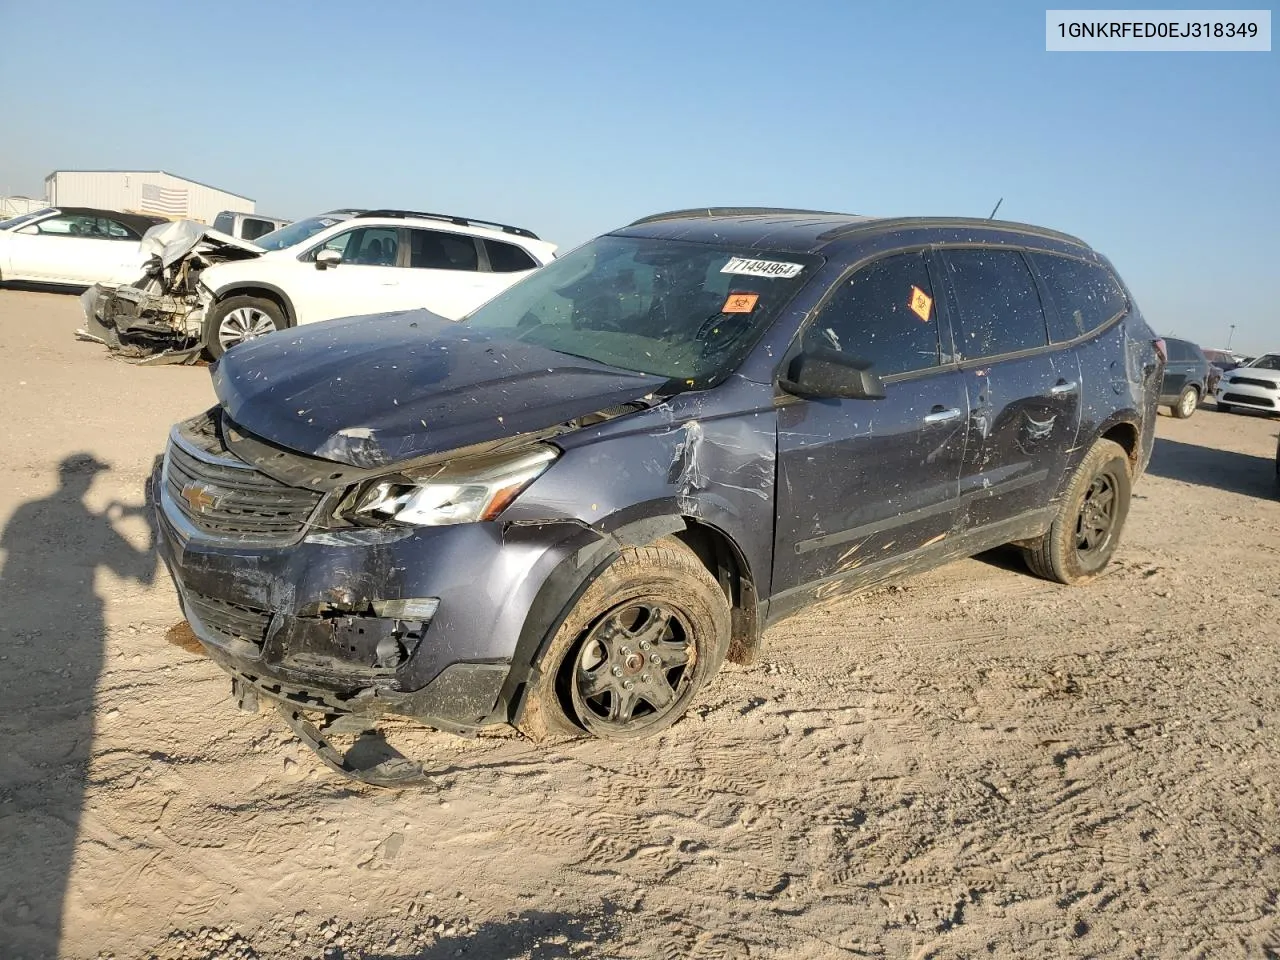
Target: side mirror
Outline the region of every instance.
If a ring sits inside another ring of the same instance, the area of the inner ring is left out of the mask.
[[[321,270],[337,267],[342,261],[342,255],[339,251],[331,249],[325,249],[320,251],[316,254],[315,261],[316,269]]]
[[[779,383],[784,390],[798,396],[811,398],[882,399],[886,396],[885,387],[879,376],[870,370],[870,364],[836,351],[820,347],[804,351],[792,359]]]

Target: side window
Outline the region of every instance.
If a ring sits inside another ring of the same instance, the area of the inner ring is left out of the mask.
[[[484,243],[489,261],[491,270],[500,273],[525,271],[535,269],[538,265],[528,252],[513,244],[492,240],[485,238]]]
[[[332,237],[307,257],[312,260],[320,249],[335,250],[341,254],[343,263],[354,265],[381,266],[396,266],[398,253],[398,228],[366,227],[347,231]]]
[[[872,264],[845,281],[805,333],[805,346],[835,350],[871,364],[872,371],[883,377],[937,366],[940,362],[938,328],[934,295],[923,254],[913,253],[889,256]]]
[[[109,239],[126,241],[138,239],[138,235],[125,225],[113,220],[107,219],[101,219],[98,221],[103,231],[104,235]]]
[[[1189,362],[1192,358],[1191,354],[1185,342],[1177,339],[1166,339],[1166,350],[1169,361],[1182,362]]]
[[[92,218],[75,215],[62,215],[41,221],[35,225],[35,231],[41,235],[60,236],[85,236],[89,234],[85,224]]]
[[[257,219],[247,218],[243,221],[242,234],[242,238],[251,241],[270,232],[274,229],[273,225],[268,221]]]
[[[475,238],[469,236],[429,230],[411,229],[409,266],[413,268],[470,271],[478,271],[479,261]]]
[[[217,215],[212,225],[213,229],[230,235],[234,235],[235,216],[231,213],[224,212]]]
[[[1127,302],[1121,288],[1108,270],[1100,264],[1051,254],[1033,253],[1028,255],[1040,276],[1052,302],[1052,309],[1047,310],[1051,342],[1058,343],[1074,339],[1099,328],[1125,309]]]
[[[946,250],[944,257],[946,272],[956,297],[959,313],[957,345],[963,360],[999,355],[1046,345],[1048,341],[1044,314],[1030,270],[1018,251],[992,249]]]

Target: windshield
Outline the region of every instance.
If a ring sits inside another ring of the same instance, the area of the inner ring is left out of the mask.
[[[315,234],[347,218],[341,216],[324,215],[300,220],[261,236],[252,242],[267,250],[278,250],[293,246],[306,240]]]
[[[1268,354],[1259,357],[1248,364],[1248,366],[1259,369],[1276,370],[1280,370],[1280,355],[1272,354]]]
[[[0,222],[0,230],[8,230],[13,229],[40,217],[56,212],[55,208],[45,208],[43,209],[31,212]]]
[[[688,386],[708,386],[731,373],[782,307],[823,261],[815,255],[721,248],[695,242],[603,236],[549,264],[479,308],[463,322],[473,328],[626,369],[685,381]]]

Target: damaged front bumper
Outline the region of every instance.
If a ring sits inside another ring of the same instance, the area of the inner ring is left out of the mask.
[[[105,343],[110,349],[134,360],[166,354],[195,358],[203,346],[204,320],[212,301],[211,293],[199,283],[203,269],[217,263],[261,256],[262,248],[217,232],[204,225],[185,220],[161,224],[147,231],[142,240],[143,251],[149,254],[143,277],[130,285],[94,285],[81,298],[87,325],[82,332],[87,338]]]
[[[110,286],[99,284],[88,289],[81,297],[85,321],[84,332],[88,338],[103,342],[111,349],[127,357],[139,359],[161,355],[172,355],[171,360],[193,359],[200,353],[205,313],[211,299],[204,292],[183,297],[153,292],[141,286]]]
[[[241,700],[250,691],[296,709],[371,717],[387,714],[406,716],[437,729],[466,734],[486,724],[509,721],[534,650],[531,611],[545,596],[554,571],[571,561],[584,542],[583,528],[565,522],[513,527],[490,521],[442,527],[311,532],[293,542],[270,547],[222,543],[202,537],[174,502],[175,483],[162,464],[151,478],[159,552],[171,574],[191,628],[213,660],[233,676]]]

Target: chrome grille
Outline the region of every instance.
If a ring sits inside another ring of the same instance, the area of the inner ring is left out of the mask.
[[[166,513],[185,537],[244,544],[279,545],[293,542],[300,537],[323,496],[319,492],[288,486],[254,469],[224,449],[215,427],[199,421],[175,425],[165,457],[163,500]]]

